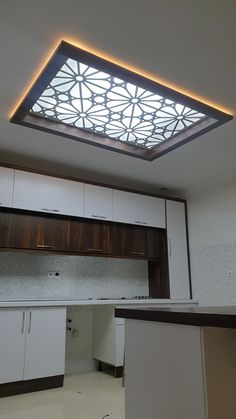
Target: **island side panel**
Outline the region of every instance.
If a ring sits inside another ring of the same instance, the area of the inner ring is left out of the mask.
[[[155,419],[159,418],[170,419],[206,419],[205,412],[202,367],[200,327],[134,320],[127,319],[125,323],[125,350],[126,378],[125,383],[126,419]]]
[[[205,377],[209,419],[236,419],[236,330],[232,329],[205,327],[202,328],[204,353],[205,357]]]

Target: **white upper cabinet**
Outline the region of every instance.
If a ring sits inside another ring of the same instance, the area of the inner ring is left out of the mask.
[[[54,213],[77,216],[84,216],[84,185],[83,183],[32,173],[15,170],[15,179],[13,201],[13,207],[15,208],[26,209],[43,212]]]
[[[84,216],[88,218],[98,219],[103,220],[112,220],[112,189],[102,187],[88,184],[85,184],[85,197]]]
[[[189,271],[187,245],[186,221],[185,216],[185,203],[168,200],[166,202],[167,230],[168,244],[169,277],[170,281],[170,297],[173,299],[190,299],[190,290]]]
[[[165,218],[165,201],[164,199],[143,195],[127,192],[117,190],[113,190],[113,221],[121,222],[125,223],[164,228],[166,227]]]
[[[13,192],[14,174],[14,169],[7,168],[3,167],[0,167],[0,206],[7,207],[12,207]]]

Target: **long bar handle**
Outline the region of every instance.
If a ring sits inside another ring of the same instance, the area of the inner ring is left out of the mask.
[[[42,211],[53,212],[59,213],[60,211],[61,210],[50,208],[52,209],[48,208],[41,208]]]
[[[39,248],[49,248],[53,249],[56,247],[51,245],[37,244],[36,246]]]
[[[94,218],[107,219],[107,217],[105,216],[92,214],[93,219]]]
[[[25,321],[25,311],[23,311],[22,320],[21,333],[23,334],[24,333]]]
[[[168,237],[169,245],[169,257],[171,257],[172,253],[171,241],[170,237]]]
[[[28,332],[29,335],[31,331],[32,314],[32,313],[30,310],[29,317]]]

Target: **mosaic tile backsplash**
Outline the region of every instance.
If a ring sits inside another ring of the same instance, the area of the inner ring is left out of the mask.
[[[18,253],[5,253],[0,253],[0,300],[41,299],[69,298],[78,299],[82,298],[117,297],[130,297],[138,295],[148,295],[148,267],[146,261],[141,261],[118,259],[77,256],[37,255],[33,255]],[[48,277],[48,271],[60,271],[60,277]]]

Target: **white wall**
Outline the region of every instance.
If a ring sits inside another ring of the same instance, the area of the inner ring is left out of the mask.
[[[236,304],[236,186],[225,187],[187,196],[188,208],[190,251],[193,293],[193,297],[199,300],[200,304],[208,305],[227,305]]]

